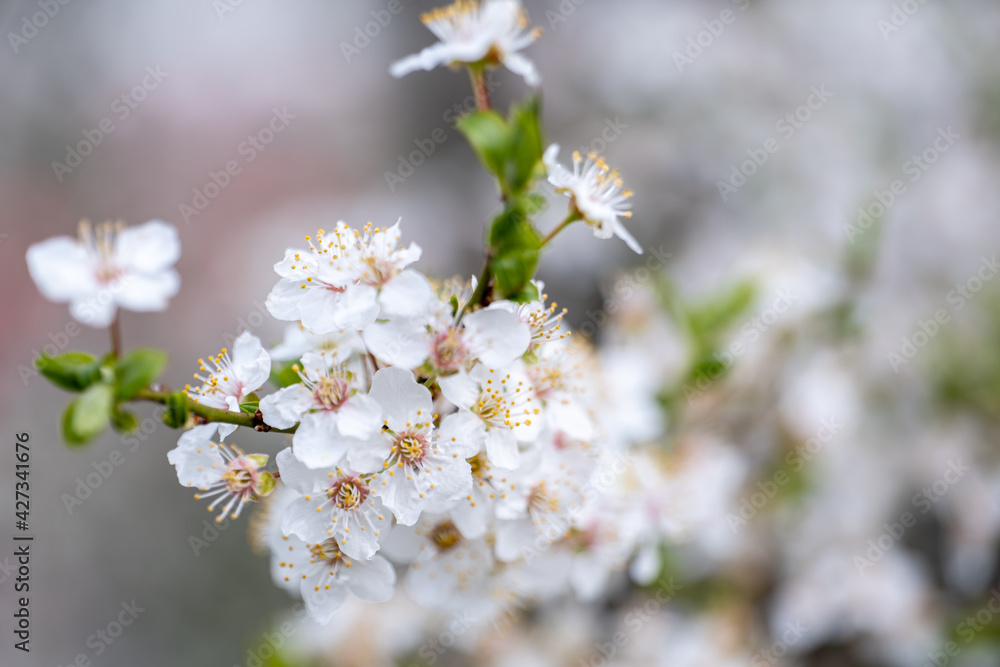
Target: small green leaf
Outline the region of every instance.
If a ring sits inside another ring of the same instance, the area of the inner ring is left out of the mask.
[[[137,349],[128,353],[115,364],[116,392],[118,400],[130,400],[151,383],[162,371],[167,361],[167,356],[163,351],[148,349]]]
[[[68,404],[63,414],[61,423],[63,438],[69,446],[79,446],[85,444],[87,441],[74,431],[72,424],[77,403],[76,398]]]
[[[114,403],[114,388],[110,385],[101,383],[92,385],[76,399],[71,404],[64,416],[63,428],[66,439],[70,444],[82,444],[88,442],[101,433],[107,426],[111,415]]]
[[[162,418],[165,424],[172,428],[182,428],[186,422],[188,410],[187,405],[188,398],[185,391],[178,391],[167,395],[166,404],[167,409]]]
[[[111,417],[112,426],[117,432],[128,433],[135,431],[139,423],[137,417],[132,412],[124,410],[119,407],[115,407],[112,412]]]
[[[251,393],[246,397],[244,402],[240,404],[240,411],[253,417],[259,408],[259,398],[255,393]]]
[[[70,351],[54,357],[44,355],[35,361],[36,367],[42,375],[61,388],[79,393],[101,378],[100,367],[100,361],[91,355],[83,352],[75,351]]]
[[[474,111],[459,119],[456,126],[466,137],[484,166],[488,169],[504,184],[506,183],[505,174],[505,166],[508,150],[510,133],[506,122],[500,114],[492,110]]]

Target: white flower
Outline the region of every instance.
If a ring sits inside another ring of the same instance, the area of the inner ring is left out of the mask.
[[[135,227],[126,227],[120,223],[105,223],[94,228],[87,222],[80,223],[78,240],[63,235],[29,246],[26,257],[30,275],[44,296],[54,302],[69,302],[72,318],[94,327],[107,327],[114,321],[119,307],[138,312],[161,311],[166,309],[169,299],[177,293],[181,279],[172,268],[181,253],[176,228],[161,221],[155,220]]]
[[[309,544],[293,536],[285,539],[282,549],[271,556],[277,563],[278,575],[285,582],[298,582],[300,592],[310,616],[320,623],[327,623],[343,604],[348,593],[359,599],[372,602],[384,602],[393,596],[396,578],[394,569],[387,560],[377,555],[368,560],[353,559],[343,552],[334,538],[328,538],[316,544]]]
[[[518,320],[528,326],[530,334],[528,350],[533,350],[545,343],[563,340],[571,336],[572,332],[563,329],[562,321],[567,311],[566,307],[558,311],[556,302],[546,305],[547,295],[543,293],[544,285],[541,281],[532,281],[539,294],[539,300],[523,303],[517,303],[505,300],[492,303],[486,310],[502,309],[514,313]]]
[[[231,356],[225,347],[216,357],[209,357],[209,362],[215,369],[210,371],[204,359],[199,359],[199,371],[208,371],[208,376],[194,375],[194,379],[201,381],[203,385],[193,388],[190,384],[185,387],[191,399],[199,404],[236,413],[240,413],[240,404],[253,392],[259,388],[269,379],[271,360],[258,338],[245,331],[235,340]],[[236,430],[237,426],[233,424],[218,424],[220,438],[224,438]]]
[[[562,449],[551,448],[546,450],[535,465],[520,468],[510,486],[496,530],[496,555],[499,560],[508,562],[525,555],[525,550],[545,551],[567,535],[585,507],[588,477],[593,469],[593,461],[580,450],[566,446]]]
[[[287,249],[285,258],[273,267],[281,279],[266,299],[266,306],[275,318],[287,321],[299,321],[314,334],[324,334],[345,329],[361,330],[381,316],[413,316],[423,311],[432,298],[431,287],[422,274],[404,268],[419,259],[422,250],[415,244],[397,249],[400,236],[399,222],[387,229],[372,228],[370,224],[363,228],[363,234],[340,222],[332,235],[319,229],[315,241],[307,235],[309,250]]]
[[[370,396],[382,409],[384,416],[382,432],[364,446],[348,453],[350,464],[360,471],[379,473],[372,483],[373,491],[393,513],[400,524],[412,526],[429,503],[449,501],[468,494],[471,489],[471,470],[466,458],[476,452],[459,443],[435,441],[433,431],[433,405],[430,390],[416,382],[411,372],[400,368],[389,367],[378,371],[373,380]]]
[[[302,366],[294,366],[303,381],[264,397],[259,404],[264,422],[274,428],[286,429],[301,421],[293,437],[294,452],[297,458],[310,468],[330,467],[339,464],[352,444],[372,437],[381,427],[381,411],[376,403],[365,394],[358,373],[344,365],[331,366],[329,358],[325,354],[307,353],[302,358]]]
[[[483,309],[466,315],[459,324],[455,324],[449,308],[442,304],[431,316],[430,321],[417,319],[400,318],[374,324],[366,329],[364,338],[370,352],[383,363],[415,370],[427,361],[437,372],[448,372],[468,368],[477,360],[492,366],[506,366],[522,355],[528,349],[531,334],[528,325],[518,319],[514,313],[503,309]]]
[[[407,573],[405,582],[408,591],[414,600],[425,607],[441,609],[466,607],[471,599],[477,601],[487,595],[486,585],[492,573],[494,562],[489,546],[483,539],[470,540],[463,537],[454,524],[447,517],[425,513],[416,526],[396,526],[385,541],[385,551],[395,562],[412,563]]]
[[[356,330],[347,330],[335,331],[320,335],[311,333],[299,323],[287,325],[285,331],[283,341],[270,350],[270,355],[273,361],[291,361],[298,360],[308,352],[316,352],[325,353],[333,363],[343,363],[356,354],[361,354],[365,352],[363,341]]]
[[[277,455],[276,460],[282,480],[287,486],[302,496],[290,502],[283,515],[282,530],[287,535],[294,535],[311,544],[319,544],[331,537],[336,539],[342,551],[349,557],[369,561],[379,548],[379,538],[390,522],[380,500],[371,494],[368,477],[337,468],[310,469],[297,459],[290,448],[286,448]]]
[[[206,424],[192,428],[181,436],[176,447],[167,454],[168,461],[176,467],[178,479],[182,485],[200,488],[202,493],[196,495],[195,499],[214,498],[208,510],[213,510],[215,506],[225,502],[224,506],[216,521],[221,522],[224,516],[231,512],[231,518],[237,518],[246,504],[257,501],[274,490],[275,480],[271,474],[261,470],[267,464],[268,456],[264,454],[244,454],[238,447],[212,442],[218,424]]]
[[[595,434],[594,424],[587,412],[588,390],[599,380],[596,370],[587,367],[596,365],[590,357],[588,348],[582,344],[553,343],[537,350],[537,363],[526,365],[526,371],[537,397],[542,404],[548,427],[557,433],[561,433],[578,440],[590,440]]]
[[[393,76],[400,77],[418,70],[431,70],[441,65],[480,64],[502,64],[516,74],[521,75],[530,86],[540,86],[541,80],[533,63],[518,52],[535,42],[541,34],[540,28],[528,29],[527,15],[519,0],[486,0],[481,4],[476,0],[458,0],[454,4],[423,14],[420,19],[440,41],[416,54],[398,61],[391,66],[390,71]]]
[[[560,146],[553,144],[545,152],[543,159],[548,171],[548,180],[558,193],[566,194],[571,200],[575,211],[593,228],[595,237],[606,239],[616,236],[623,240],[635,253],[642,254],[642,248],[619,220],[619,217],[630,218],[632,213],[627,202],[633,195],[632,191],[622,189],[623,183],[617,170],[611,171],[605,161],[594,153],[590,153],[585,162],[578,151],[573,153],[574,166],[572,172],[556,161]]]
[[[463,371],[438,379],[443,395],[460,410],[445,418],[441,426],[441,438],[462,445],[474,454],[484,447],[490,462],[499,468],[516,469],[520,464],[519,442],[530,442],[537,438],[541,427],[540,403],[533,398],[533,391],[526,377],[514,366],[508,371],[498,370],[479,364],[468,373]]]

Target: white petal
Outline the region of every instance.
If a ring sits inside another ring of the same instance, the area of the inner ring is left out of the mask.
[[[337,426],[338,415],[329,411],[305,414],[293,438],[293,446],[296,457],[307,466],[312,469],[335,466],[340,463],[347,449],[348,441],[338,433]]]
[[[334,317],[338,329],[352,329],[361,330],[373,322],[379,314],[378,295],[377,289],[369,285],[358,284],[349,286],[341,296]]]
[[[396,367],[390,367],[378,370],[373,378],[370,396],[381,408],[390,428],[394,431],[402,431],[408,422],[416,422],[420,420],[430,420],[433,413],[433,404],[430,391],[425,387],[417,383],[411,371]],[[418,410],[421,414],[417,415]]]
[[[495,427],[488,430],[485,443],[487,455],[490,462],[496,467],[512,470],[518,468],[520,463],[520,454],[517,439],[511,430],[500,427]]]
[[[285,321],[298,321],[300,317],[299,304],[307,290],[301,289],[301,281],[297,280],[284,279],[279,281],[268,295],[265,305],[270,314],[277,319]]]
[[[384,469],[384,464],[391,454],[392,446],[392,438],[380,433],[366,441],[354,441],[348,450],[347,458],[352,469],[359,473],[368,473],[379,472]]]
[[[325,334],[345,328],[338,324],[336,315],[342,295],[330,289],[318,288],[310,288],[300,291],[304,293],[298,303],[298,315],[306,328],[316,334]]]
[[[426,311],[433,298],[432,288],[424,276],[415,271],[405,270],[381,287],[379,293],[380,317],[414,317]]]
[[[317,512],[326,498],[314,496],[308,501],[303,496],[292,501],[285,510],[282,520],[282,531],[287,535],[295,535],[307,543],[316,544],[323,542],[328,537],[327,532],[332,524],[329,519],[329,512]]]
[[[309,495],[322,492],[329,487],[329,476],[330,468],[314,469],[309,468],[298,459],[291,447],[284,449],[278,453],[275,459],[283,483],[289,488],[303,495]]]
[[[350,569],[346,571],[344,577],[346,586],[350,593],[359,599],[372,602],[383,602],[392,598],[396,579],[395,572],[390,563],[383,557],[377,555],[368,561],[356,561]]]
[[[346,591],[339,586],[331,584],[329,590],[321,585],[317,591],[317,586],[312,579],[302,579],[301,584],[301,594],[310,615],[317,623],[324,625],[331,621],[346,599]]]
[[[643,249],[636,240],[621,223],[616,220],[613,227],[614,234],[624,241],[625,241],[629,248],[638,254],[643,254]]]
[[[380,431],[383,423],[381,407],[367,395],[356,395],[343,404],[338,411],[338,429],[341,434],[348,437],[366,440],[372,437]]]
[[[85,248],[72,238],[60,236],[29,246],[26,256],[29,272],[39,290],[47,299],[58,302],[63,302],[87,297],[96,293],[99,288],[96,278],[95,268]]]
[[[523,322],[512,312],[502,309],[484,309],[465,316],[464,324],[470,351],[488,366],[506,366],[524,354],[530,342],[530,330],[527,324]]]
[[[176,228],[160,220],[152,220],[141,225],[125,228],[118,235],[115,246],[115,261],[118,266],[135,271],[150,274],[162,272],[175,264],[179,258],[181,250],[178,234]]]
[[[180,276],[173,270],[150,274],[127,273],[106,288],[115,294],[115,299],[121,307],[133,311],[140,312],[161,311],[166,309],[169,299],[179,291],[180,285]]]
[[[217,446],[210,441],[216,430],[216,424],[206,424],[191,429],[182,434],[176,447],[167,453],[168,461],[175,466],[179,482],[186,486],[202,487],[218,481],[225,471],[226,463]]]
[[[498,561],[510,562],[522,556],[522,549],[531,548],[535,541],[537,532],[529,519],[511,521],[498,521],[495,532],[496,538],[495,551]]]
[[[502,62],[510,71],[523,77],[528,85],[532,87],[537,87],[541,85],[541,78],[533,62],[521,54],[515,53],[508,53]]]
[[[446,454],[457,453],[464,458],[469,458],[480,452],[486,437],[486,427],[481,418],[467,410],[461,410],[445,417],[438,432],[439,438],[439,448]]]
[[[303,414],[310,409],[313,403],[313,395],[303,384],[296,384],[281,389],[274,393],[266,396],[260,401],[259,408],[262,414],[263,421],[272,428],[287,429],[299,422]]]
[[[97,328],[104,328],[110,326],[117,312],[117,302],[104,291],[99,295],[72,301],[69,310],[72,317],[82,323]]]
[[[457,373],[438,379],[438,383],[445,398],[460,409],[469,410],[479,399],[480,390],[478,384],[464,370]]]
[[[429,352],[429,340],[425,326],[413,320],[395,319],[388,322],[376,322],[365,328],[363,336],[369,351],[380,361],[386,364],[411,369],[418,367],[427,359]]]
[[[218,423],[218,429],[220,442],[237,430],[238,426],[234,424]],[[230,410],[235,412],[239,412],[238,406],[236,410]]]
[[[270,374],[271,362],[269,355],[262,345],[260,339],[245,330],[234,342],[232,354],[232,363],[236,375],[243,384],[243,391],[244,395],[254,391],[263,385],[267,380]]]

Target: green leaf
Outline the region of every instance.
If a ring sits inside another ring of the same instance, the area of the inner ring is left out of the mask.
[[[187,406],[188,397],[185,391],[178,391],[167,395],[166,404],[167,409],[162,418],[165,424],[172,428],[179,428],[183,427],[187,420],[188,409]]]
[[[531,193],[524,196],[521,200],[523,204],[526,215],[534,215],[544,210],[547,206],[547,200],[543,195],[536,193]]]
[[[44,355],[35,361],[36,367],[42,375],[61,388],[79,393],[101,378],[100,367],[100,360],[87,353],[76,351],[70,351],[54,357]]]
[[[240,404],[240,410],[245,414],[252,416],[256,413],[259,408],[259,397],[254,393],[252,393],[247,396],[245,401]]]
[[[530,282],[538,262],[538,251],[532,248],[521,248],[511,250],[498,255],[493,259],[491,265],[493,273],[496,279],[495,288],[505,298],[521,293]]]
[[[506,190],[505,168],[510,136],[510,132],[507,123],[500,114],[492,110],[471,112],[459,119],[456,124],[457,129],[466,137],[478,157],[485,167],[489,170],[500,180],[504,190]]]
[[[266,466],[269,459],[269,456],[266,454],[251,454],[244,457],[252,462],[259,468]]]
[[[167,355],[162,351],[150,349],[137,349],[128,353],[115,364],[116,390],[116,396],[118,400],[130,400],[151,383],[162,371],[167,361]]]
[[[534,97],[523,105],[516,106],[511,109],[507,173],[506,181],[511,191],[518,193],[522,192],[535,176],[543,154],[543,139],[539,122],[540,102],[538,97]]]
[[[112,427],[118,432],[127,433],[135,431],[139,423],[137,418],[134,413],[122,409],[116,406],[113,410],[111,416]]]
[[[507,295],[507,299],[514,302],[521,303],[526,303],[538,300],[539,296],[538,290],[534,284],[529,282],[518,292]]]
[[[64,415],[63,424],[64,436],[68,443],[77,445],[88,442],[101,433],[108,424],[114,404],[114,388],[110,385],[101,383],[92,385],[72,402]]]
[[[290,362],[283,365],[278,363],[272,363],[272,366],[269,381],[279,388],[287,387],[301,382],[301,378],[298,373],[294,368],[295,362]]]

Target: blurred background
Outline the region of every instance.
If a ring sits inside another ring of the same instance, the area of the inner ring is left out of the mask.
[[[610,382],[662,417],[661,427],[640,437],[662,451],[664,492],[675,511],[662,559],[684,592],[631,632],[625,619],[650,592],[613,582],[599,605],[569,599],[526,614],[496,632],[469,633],[445,655],[417,656],[423,638],[438,631],[396,620],[415,613],[406,602],[352,609],[335,632],[295,633],[297,664],[672,665],[997,665],[1000,616],[988,605],[999,578],[1000,466],[996,443],[1000,403],[1000,281],[993,283],[1000,232],[1000,5],[984,1],[857,0],[773,1],[552,0],[525,4],[544,37],[527,52],[541,70],[547,140],[604,154],[636,193],[630,228],[648,252],[636,258],[623,243],[598,241],[582,226],[562,234],[542,261],[541,278],[572,324],[602,344]],[[404,233],[425,250],[419,268],[430,276],[470,275],[480,267],[483,227],[499,206],[493,186],[452,123],[472,103],[467,78],[441,70],[392,80],[388,64],[433,42],[418,15],[440,3],[402,0],[392,15],[383,0],[281,3],[258,0],[28,2],[0,3],[0,147],[0,305],[2,309],[0,411],[7,439],[0,481],[4,535],[13,534],[13,433],[30,431],[32,447],[32,653],[11,650],[12,546],[0,550],[3,664],[70,665],[81,654],[97,665],[253,665],[248,653],[293,603],[269,581],[268,562],[247,549],[247,521],[207,534],[204,507],[179,486],[165,456],[178,437],[147,408],[140,433],[71,451],[60,442],[58,421],[66,396],[33,373],[31,362],[41,348],[105,350],[107,332],[72,328],[66,307],[44,301],[28,278],[23,254],[30,243],[74,232],[79,219],[167,220],[180,229],[182,289],[165,314],[123,314],[124,344],[163,347],[172,355],[165,382],[181,386],[201,356],[213,353],[246,327],[273,343],[283,330],[262,307],[284,248],[336,220],[387,225],[402,217]],[[500,70],[492,76],[494,104],[500,109],[528,94],[521,79]],[[132,602],[144,611],[113,643],[94,638]],[[610,657],[593,648],[623,627],[627,641]],[[266,145],[249,141],[268,125],[281,128]],[[220,178],[231,160],[240,173]]]

